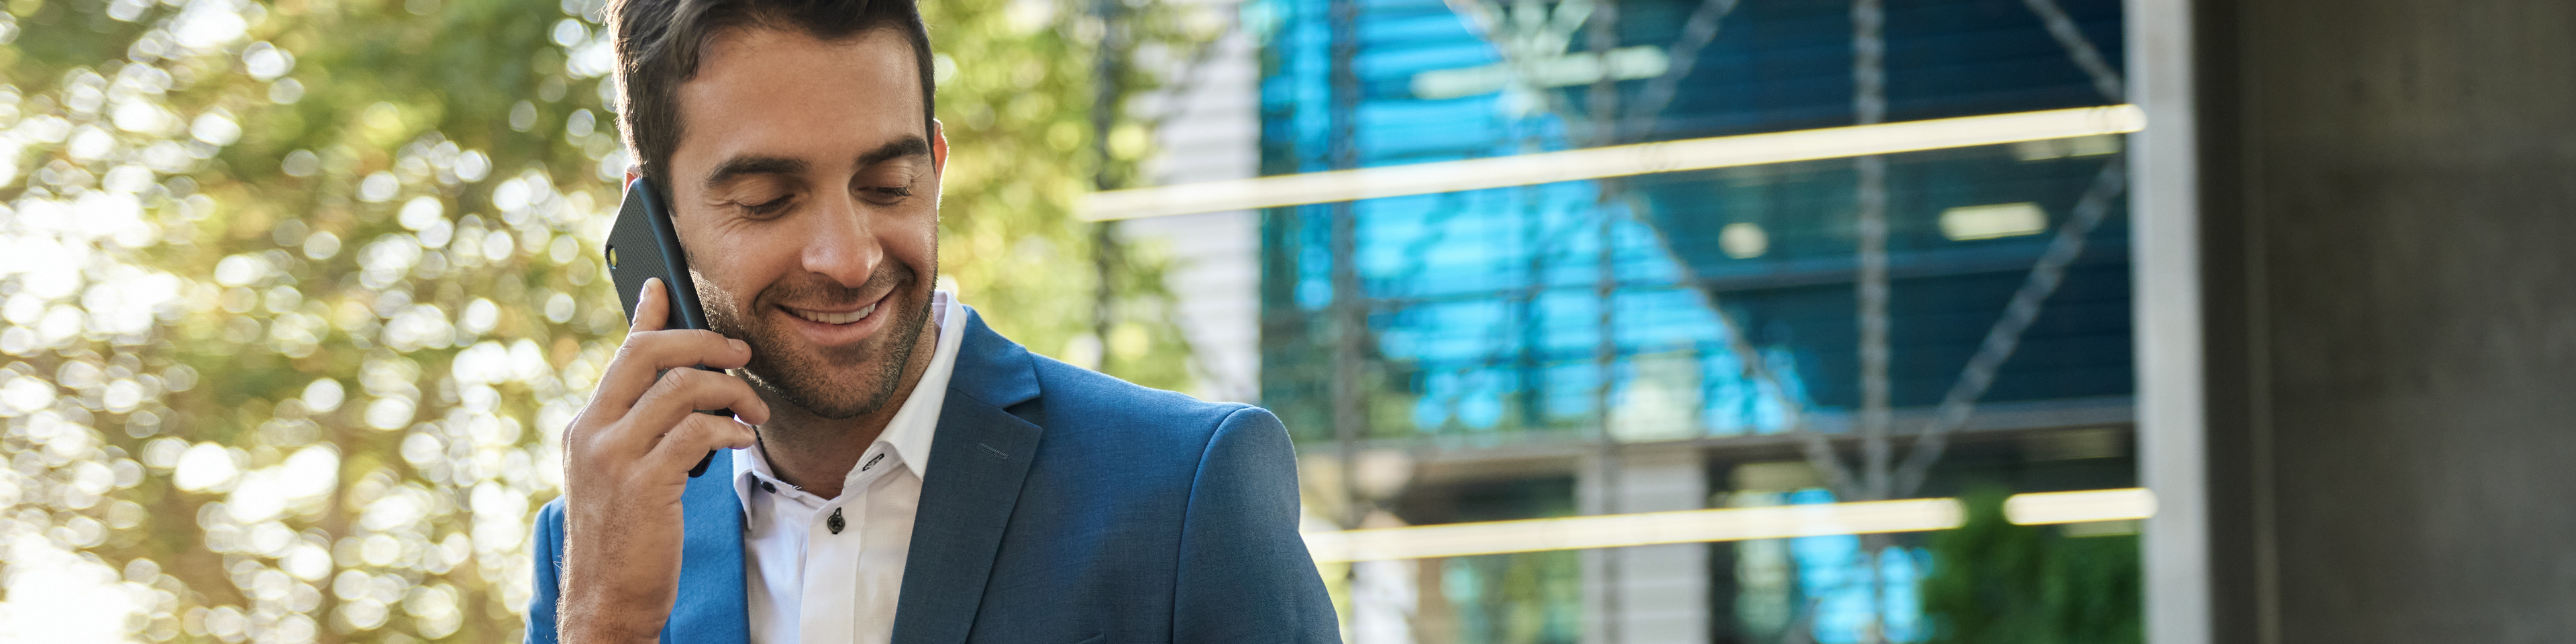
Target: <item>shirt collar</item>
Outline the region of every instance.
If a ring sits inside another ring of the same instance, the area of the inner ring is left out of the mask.
[[[914,389],[877,438],[898,461],[917,476],[926,478],[932,440],[965,333],[964,326],[970,314],[951,292],[934,290],[931,304],[933,323],[937,325],[934,353],[930,364]],[[732,460],[734,487],[747,513],[751,492],[764,479],[777,480],[774,470],[767,462],[759,445],[739,450]],[[844,480],[854,482],[860,473],[855,464]],[[855,488],[844,486],[845,495]]]
[[[916,475],[926,477],[932,443],[958,356],[968,313],[954,295],[946,291],[934,291],[932,305],[938,332],[932,360],[915,388],[879,437]]]

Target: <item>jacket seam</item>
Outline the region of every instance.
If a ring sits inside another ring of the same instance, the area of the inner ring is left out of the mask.
[[[1218,438],[1237,416],[1259,407],[1238,403],[1226,403],[1237,406],[1218,419],[1206,434],[1195,462],[1191,483],[1185,497],[1184,508],[1175,541],[1173,588],[1169,604],[1173,609],[1173,615],[1168,627],[1167,640],[1177,641],[1181,607],[1180,594],[1182,590],[1181,569],[1187,563],[1185,558],[1189,545],[1190,531],[1199,500],[1198,494],[1207,471],[1209,457]]]

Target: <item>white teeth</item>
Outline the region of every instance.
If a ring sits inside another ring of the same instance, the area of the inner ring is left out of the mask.
[[[798,309],[790,309],[794,314],[803,319],[820,323],[837,325],[851,323],[866,318],[877,306],[872,304],[854,311],[845,313],[825,313],[809,311]]]

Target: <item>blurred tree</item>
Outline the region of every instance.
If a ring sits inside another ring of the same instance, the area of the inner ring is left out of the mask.
[[[1,642],[517,640],[528,580],[527,524],[534,508],[560,489],[559,435],[622,336],[623,318],[596,261],[625,159],[613,131],[611,57],[592,0],[547,4],[496,0],[0,0],[0,350],[0,458]],[[948,183],[945,280],[1008,332],[1044,353],[1075,345],[1104,311],[1144,340],[1105,364],[1153,385],[1180,386],[1187,361],[1157,303],[1159,266],[1138,253],[1098,267],[1069,205],[1101,176],[1144,157],[1141,147],[1102,157],[1078,153],[1095,141],[1095,98],[1084,14],[1048,0],[962,0],[926,6],[937,39],[944,119],[958,150]],[[1135,11],[1143,44],[1188,49],[1195,21],[1161,9]],[[1120,306],[1096,308],[1101,274]]]
[[[1933,533],[1929,541],[1936,569],[1921,585],[1925,611],[1935,622],[1935,643],[1984,644],[2135,644],[2143,641],[2142,598],[2139,540],[2133,535],[2065,537],[2056,526],[2019,526],[2007,522],[2002,507],[2011,490],[1999,485],[1973,487],[1961,500],[1968,508],[1967,524],[1958,529]]]
[[[954,149],[943,182],[943,268],[966,303],[994,306],[986,320],[1002,333],[1036,350],[1154,387],[1180,390],[1190,385],[1189,350],[1172,319],[1176,312],[1162,278],[1165,261],[1154,249],[1122,248],[1101,227],[1072,217],[1078,198],[1096,188],[1131,187],[1141,181],[1139,168],[1154,152],[1149,131],[1164,114],[1139,113],[1137,97],[1165,90],[1230,24],[1207,6],[1096,0],[968,0],[923,4],[924,17],[932,27],[942,123]],[[1115,15],[1117,38],[1110,38],[1103,14]],[[1105,12],[1091,2],[1118,4],[1116,12]]]

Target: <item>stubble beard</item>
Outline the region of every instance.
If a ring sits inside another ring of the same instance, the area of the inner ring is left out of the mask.
[[[826,419],[841,420],[877,414],[894,401],[930,316],[931,290],[920,286],[920,272],[899,261],[886,261],[865,285],[852,289],[827,280],[774,283],[751,300],[756,313],[746,316],[731,306],[708,306],[709,327],[722,335],[744,340],[752,350],[752,358],[743,370],[749,383],[815,416]],[[766,323],[776,318],[763,310],[782,302],[810,303],[815,302],[855,303],[867,293],[889,292],[880,314],[895,315],[883,334],[841,347],[805,347],[796,342],[794,331]],[[904,298],[906,290],[918,290],[918,298]]]

